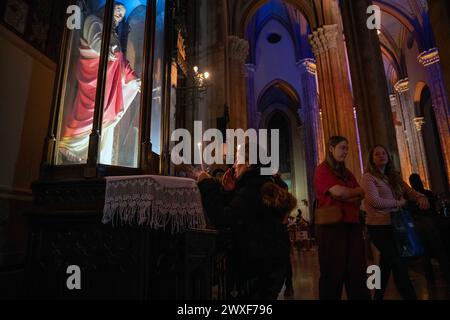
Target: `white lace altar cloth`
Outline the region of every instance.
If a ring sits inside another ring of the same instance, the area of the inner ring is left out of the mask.
[[[105,224],[112,223],[113,226],[120,224],[124,224],[144,226],[148,226],[156,230],[161,229],[165,230],[169,228],[171,233],[179,233],[191,228],[201,228],[206,226],[200,192],[195,181],[191,179],[181,178],[175,177],[142,175],[140,176],[106,177],[106,187],[105,202],[102,222]]]

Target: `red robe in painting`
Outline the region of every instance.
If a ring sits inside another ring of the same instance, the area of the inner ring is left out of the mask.
[[[64,137],[71,137],[86,133],[92,129],[97,85],[97,74],[99,63],[99,58],[94,59],[80,59],[78,74],[78,84],[79,82],[78,92],[75,99],[72,111],[68,118],[64,133]],[[116,61],[108,61],[107,73],[105,89],[105,94],[103,120],[104,125],[110,124],[123,114],[124,110],[124,101],[131,102],[138,91],[132,90],[127,90],[126,85],[132,80],[137,78],[135,74],[121,52],[115,52]]]
[[[86,23],[90,23],[85,29],[85,39],[81,39],[80,52],[80,56],[77,73],[78,89],[72,108],[66,119],[66,124],[63,131],[63,138],[82,136],[90,133],[92,128],[97,86],[97,76],[99,64],[99,50],[101,35],[101,20],[93,18],[92,21],[87,20]],[[105,127],[121,118],[121,117],[133,100],[138,92],[139,88],[136,82],[137,77],[135,73],[121,51],[110,52],[110,57],[108,61],[104,98],[103,126]]]

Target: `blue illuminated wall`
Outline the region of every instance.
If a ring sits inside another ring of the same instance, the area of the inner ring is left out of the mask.
[[[293,7],[280,0],[270,0],[257,11],[249,23],[246,30],[246,38],[249,42],[250,46],[250,51],[247,63],[255,65],[254,101],[258,101],[265,93],[269,88],[268,86],[275,81],[280,80],[288,84],[301,96],[303,91],[301,81],[300,70],[297,64],[304,58],[314,58],[308,40],[308,36],[311,32],[308,23],[304,17]],[[275,41],[269,38],[275,35]]]

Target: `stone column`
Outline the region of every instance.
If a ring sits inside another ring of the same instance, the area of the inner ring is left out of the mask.
[[[418,173],[424,180],[428,178],[425,157],[420,146],[420,141],[414,122],[415,115],[414,106],[409,89],[409,82],[408,77],[397,82],[394,87],[398,95],[404,124],[411,165],[412,173]]]
[[[412,168],[409,150],[405,133],[406,132],[402,109],[400,103],[399,103],[397,94],[390,94],[390,104],[391,104],[394,121],[394,126],[396,130],[396,139],[399,151],[400,149],[403,152],[399,152],[399,159],[403,180],[407,181],[412,172]]]
[[[255,68],[257,67],[253,64],[246,64],[246,74],[245,74],[247,85],[248,90],[247,91],[247,110],[248,124],[248,128],[258,129],[260,121],[261,116],[258,110],[257,102],[255,101],[254,82]]]
[[[304,119],[302,119],[305,123],[307,130],[305,137],[311,145],[308,149],[312,151],[311,154],[313,155],[312,162],[316,166],[319,162],[319,154],[318,150],[324,145],[323,141],[319,141],[318,138],[324,135],[319,132],[321,130],[318,100],[317,89],[317,65],[315,59],[304,59],[297,63],[297,65],[300,70],[301,86],[302,89],[301,94],[301,104],[300,108],[303,109]]]
[[[394,154],[398,152],[395,135],[395,129],[393,125],[392,116],[386,77],[379,41],[376,30],[369,30],[367,27],[368,14],[366,13],[368,6],[372,5],[372,0],[340,0],[340,4],[352,80],[352,89],[358,116],[358,126],[360,130],[360,136],[362,152],[365,156],[368,151],[373,145],[380,144],[384,145]]]
[[[244,65],[249,52],[249,45],[246,40],[235,36],[228,36],[228,48],[229,62],[228,66],[229,70],[229,92],[230,122],[230,127],[234,129],[240,128],[246,130],[247,128],[247,112],[246,89]]]
[[[360,156],[358,150],[356,128],[354,124],[353,103],[348,75],[343,36],[339,31],[339,27],[336,23],[335,25],[325,25],[315,30],[309,38],[317,63],[317,72],[318,76],[320,105],[322,112],[322,123],[325,142],[332,136],[337,135],[343,135],[349,140],[350,146],[350,151],[346,163],[349,169],[354,173],[357,178],[361,177]]]
[[[314,198],[314,183],[313,185],[315,168],[319,163],[319,154],[318,150],[323,147],[323,141],[320,141],[319,137],[324,137],[320,133],[321,127],[319,126],[320,118],[317,93],[317,79],[316,81],[317,67],[315,59],[304,59],[296,63],[300,71],[301,94],[301,104],[298,112],[301,118],[303,124],[302,131],[305,138],[305,153],[307,180],[308,184],[309,209],[312,209]]]
[[[429,177],[427,160],[425,154],[425,150],[422,132],[423,125],[425,124],[425,120],[424,117],[415,117],[413,120],[414,126],[416,130],[419,145],[418,146],[420,153],[422,164],[423,162],[424,172],[422,178],[422,180],[426,189],[430,189],[431,185],[431,182]]]
[[[421,53],[418,57],[419,62],[424,66],[427,74],[429,87],[431,95],[433,107],[439,133],[441,147],[447,173],[447,177],[450,184],[450,106],[440,63],[439,52],[437,48],[434,48]]]

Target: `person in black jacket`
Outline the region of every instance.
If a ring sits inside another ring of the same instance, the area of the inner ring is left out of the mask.
[[[290,252],[288,252],[286,256],[286,274],[284,284],[285,288],[284,295],[286,297],[294,297],[293,277],[293,273],[291,261]],[[275,174],[273,177],[275,183],[286,191],[288,191],[288,186],[285,181],[281,178],[280,174]],[[288,224],[289,224],[288,217],[290,212],[288,212],[285,221],[284,219],[285,230],[286,246],[290,248],[291,244],[289,235]],[[300,211],[300,209],[297,210]]]
[[[423,194],[427,197],[431,207],[427,210],[420,210],[417,205],[409,204],[409,208],[412,214],[416,228],[424,245],[425,252],[423,258],[423,263],[425,274],[428,284],[433,285],[435,284],[435,276],[432,263],[431,262],[433,256],[437,258],[440,268],[443,273],[447,283],[450,283],[450,259],[446,251],[445,245],[442,238],[441,233],[438,227],[439,223],[439,216],[436,210],[436,196],[432,191],[425,189],[421,177],[417,174],[411,174],[409,181],[412,188],[417,191]]]
[[[248,164],[248,148],[246,148],[246,164],[236,164],[226,172],[221,184],[214,180],[206,173],[202,173],[198,180],[205,210],[211,223],[219,230],[230,229],[232,234],[233,254],[236,258],[234,265],[241,282],[246,284],[248,291],[239,298],[262,299],[275,300],[282,288],[286,273],[286,255],[290,253],[286,241],[284,220],[286,216],[296,205],[295,198],[276,184],[271,176],[264,176],[260,174],[260,166]]]

